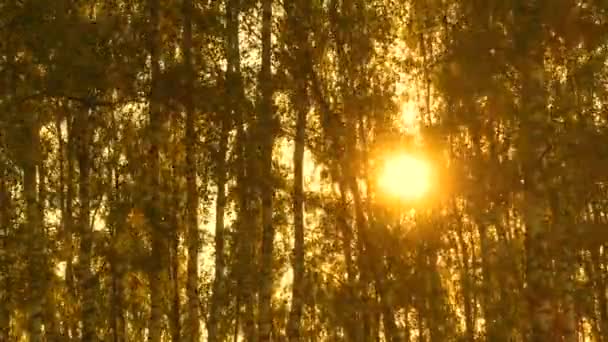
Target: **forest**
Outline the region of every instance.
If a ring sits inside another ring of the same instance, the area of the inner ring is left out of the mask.
[[[608,342],[608,0],[0,0],[0,342],[24,341],[193,342],[249,341],[456,342]]]

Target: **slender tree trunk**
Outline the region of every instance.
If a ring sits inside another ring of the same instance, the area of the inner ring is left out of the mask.
[[[235,309],[237,315],[236,320],[240,323],[241,306],[244,307],[243,327],[245,340],[255,342],[256,338],[255,319],[254,313],[256,286],[254,277],[256,264],[254,260],[255,255],[256,237],[254,228],[255,222],[252,212],[253,201],[251,181],[255,180],[252,153],[253,148],[249,138],[251,127],[246,120],[242,107],[243,103],[244,91],[241,77],[239,37],[239,0],[227,0],[226,7],[227,55],[227,73],[226,77],[227,87],[228,107],[235,121],[237,146],[237,156],[236,160],[238,197],[238,231],[235,242],[236,256],[236,266],[235,270],[237,286],[237,291],[235,299],[237,305]],[[250,127],[246,132],[246,125]]]
[[[381,307],[382,322],[384,339],[389,342],[397,342],[402,341],[402,337],[400,336],[398,328],[395,321],[395,316],[392,303],[392,298],[390,290],[386,285],[384,281],[388,274],[380,274],[376,276],[376,286],[379,298],[379,302]]]
[[[75,280],[75,272],[73,263],[74,255],[74,250],[73,235],[75,231],[74,216],[75,180],[75,166],[76,152],[74,135],[73,120],[69,115],[66,119],[67,134],[66,151],[66,190],[64,224],[66,239],[67,256],[65,276],[65,280],[68,294],[72,300],[78,301]],[[72,319],[68,325],[70,331],[72,336],[77,336],[78,324],[77,320]],[[72,310],[70,313],[76,314]]]
[[[54,309],[55,305],[53,286],[54,284],[54,275],[50,267],[51,263],[49,259],[50,255],[46,245],[46,239],[43,242],[43,252],[44,258],[43,262],[45,274],[40,275],[47,280],[47,287],[45,291],[43,314],[44,330],[44,334],[47,341],[52,342],[57,341],[59,337],[59,333],[57,323],[56,310]],[[46,169],[44,162],[45,156],[41,154],[37,165],[38,169],[38,214],[41,219],[41,222],[44,222],[43,218],[45,213],[46,204],[47,186],[46,182],[47,178]],[[45,235],[47,233],[46,229],[42,228]]]
[[[209,315],[208,330],[208,338],[209,342],[215,342],[219,340],[218,331],[221,313],[225,307],[225,278],[224,274],[225,270],[225,254],[224,249],[225,243],[224,232],[225,226],[224,222],[226,201],[226,158],[228,143],[228,137],[230,129],[230,120],[227,113],[222,113],[220,123],[220,130],[219,147],[217,152],[216,169],[216,177],[217,193],[215,213],[215,235],[214,239],[215,245],[215,273],[212,290],[211,307]]]
[[[301,23],[309,13],[307,5],[303,1],[293,0],[284,2],[285,9],[288,17],[288,39],[293,42],[290,48],[294,55],[290,68],[295,86],[292,102],[296,112],[295,145],[293,158],[294,168],[294,183],[293,204],[294,226],[294,248],[293,271],[292,299],[289,318],[287,325],[287,332],[290,341],[300,341],[301,335],[301,321],[304,298],[304,278],[305,274],[304,253],[304,205],[305,197],[304,193],[303,170],[306,134],[306,121],[309,108],[307,89],[308,91],[306,72],[302,66],[312,61],[306,61],[308,48],[308,39],[306,31],[307,25]]]
[[[28,296],[29,306],[26,315],[29,338],[30,342],[42,342],[43,309],[46,285],[44,277],[40,277],[45,269],[44,261],[44,241],[45,237],[40,214],[37,195],[37,168],[39,157],[39,125],[37,116],[33,113],[19,113],[24,117],[19,128],[24,140],[24,154],[21,159],[23,174],[23,197],[25,201],[25,227],[27,232],[26,243],[29,250],[29,259],[27,263],[27,269],[30,287]],[[18,77],[16,72],[12,72],[8,78],[8,88],[14,96],[16,92]],[[7,60],[11,64],[15,63],[12,46],[9,46]],[[16,105],[13,109],[16,114],[19,109]]]
[[[5,164],[0,165],[0,341],[9,341],[10,333],[10,323],[11,319],[9,303],[10,280],[9,275],[9,259],[8,240],[9,228],[11,220],[11,216],[10,211],[12,206],[7,184],[8,177],[8,173],[5,169]]]
[[[602,296],[605,296],[605,287],[599,282],[602,271],[598,253],[597,248],[592,248],[590,251],[590,256],[584,258],[584,267],[585,273],[589,275],[593,282],[593,287],[596,292],[595,296],[594,296],[598,306],[597,310],[592,310],[589,316],[590,333],[593,341],[605,342],[604,333],[602,330],[602,303]],[[592,306],[595,309],[595,305]]]
[[[358,287],[360,292],[362,316],[361,317],[362,333],[358,334],[357,341],[367,341],[371,339],[372,328],[372,314],[371,316],[372,300],[369,291],[369,286],[372,280],[372,274],[370,259],[372,252],[368,247],[367,234],[367,223],[364,212],[359,187],[354,176],[350,175],[348,178],[349,188],[354,200],[355,214],[355,224],[357,231],[357,235],[358,255],[357,255],[359,270],[359,282]]]
[[[373,277],[372,264],[369,262],[374,254],[370,245],[367,234],[368,223],[365,215],[364,206],[356,175],[357,166],[353,162],[356,158],[356,150],[357,142],[355,128],[351,120],[346,117],[346,139],[345,154],[341,166],[344,173],[349,191],[353,197],[355,216],[355,224],[357,235],[356,241],[358,250],[357,259],[359,270],[358,288],[361,302],[361,325],[362,333],[357,333],[356,340],[367,341],[372,338],[373,327],[371,307],[372,307],[372,299],[369,292]],[[350,83],[347,77],[343,86],[343,99],[346,103],[344,113],[346,115],[354,113],[352,106],[347,103],[352,100],[350,95]],[[343,70],[344,75],[349,71]],[[344,58],[344,54],[340,54]]]
[[[436,322],[440,319],[437,311],[440,310],[441,294],[439,291],[441,285],[438,274],[437,263],[438,254],[436,247],[427,245],[424,252],[424,257],[426,265],[425,279],[427,288],[427,292],[426,309],[427,317],[428,341],[431,342],[442,342],[445,337],[442,333],[440,327]]]
[[[355,268],[353,260],[353,252],[352,248],[353,232],[348,218],[347,187],[341,179],[339,182],[340,202],[340,209],[337,214],[339,227],[341,231],[341,238],[342,250],[345,261],[349,298],[350,303],[344,309],[348,318],[346,329],[346,336],[351,340],[355,340],[361,334],[359,320],[361,313],[357,308],[359,304],[358,299],[354,294],[357,287],[356,280]]]
[[[258,328],[259,340],[263,342],[270,341],[272,328],[272,308],[271,303],[273,288],[273,263],[275,230],[273,222],[273,204],[274,190],[272,170],[272,160],[274,141],[275,120],[272,107],[271,51],[272,0],[262,0],[262,62],[259,82],[261,90],[260,119],[261,126],[258,131],[262,140],[261,173],[261,182],[262,224],[262,244],[260,272],[259,309],[259,319]]]
[[[551,189],[549,192],[549,200],[552,219],[552,234],[555,238],[551,254],[554,258],[555,270],[555,293],[560,297],[557,303],[561,307],[554,314],[554,319],[553,327],[555,339],[564,342],[576,342],[578,338],[577,333],[577,318],[575,312],[575,304],[573,296],[576,289],[575,281],[577,269],[571,265],[577,265],[575,250],[577,246],[573,244],[571,238],[573,230],[575,231],[577,227],[574,217],[570,216],[566,207],[562,204],[565,198],[555,190]]]
[[[11,313],[9,307],[10,294],[9,259],[8,243],[9,227],[11,220],[11,212],[12,200],[8,185],[9,169],[6,161],[0,162],[0,340],[4,340],[8,341],[11,333],[10,329]],[[6,73],[6,80],[0,84],[4,84],[8,90],[14,95],[16,91],[16,72]],[[12,55],[13,47],[10,43],[5,45],[7,54],[6,59],[9,65],[15,62]],[[4,128],[0,133],[0,150],[5,150],[7,142],[3,136],[4,132]]]
[[[194,72],[192,64],[192,0],[183,0],[183,7],[184,26],[183,35],[183,47],[185,70],[185,88],[186,134],[185,138],[186,156],[187,215],[188,239],[187,292],[188,297],[187,312],[187,341],[200,341],[200,323],[198,281],[198,259],[200,243],[198,224],[198,209],[199,203],[197,181],[197,157],[195,123],[195,114],[193,100],[193,84]]]
[[[72,208],[73,188],[72,184],[73,180],[73,174],[72,170],[73,164],[73,157],[71,145],[71,127],[70,118],[67,114],[65,118],[67,130],[67,149],[64,143],[62,128],[62,119],[60,115],[57,115],[55,125],[58,138],[59,170],[59,189],[58,193],[60,205],[62,231],[64,242],[64,247],[66,250],[65,284],[69,297],[74,295],[72,280],[73,276],[72,268]],[[68,335],[71,335],[71,331],[74,331],[72,324],[67,324]],[[67,162],[67,175],[66,172],[66,160]]]
[[[601,335],[608,336],[608,302],[605,289],[606,289],[605,274],[604,276],[605,271],[602,267],[602,262],[600,256],[599,248],[593,248],[590,253],[591,255],[591,261],[588,268],[586,271],[590,273],[590,277],[594,284],[594,290],[596,294],[598,309],[598,327]],[[604,337],[601,341],[605,341]]]
[[[304,205],[305,197],[304,193],[303,172],[305,145],[306,116],[308,107],[305,101],[296,101],[296,123],[295,146],[293,158],[294,164],[294,183],[293,204],[294,226],[294,239],[293,282],[291,307],[288,325],[288,333],[291,341],[299,341],[300,337],[300,323],[302,314],[304,295],[304,276],[305,272],[304,257]],[[299,97],[306,96],[306,87],[299,92]]]
[[[110,341],[115,342],[125,342],[125,332],[126,326],[125,322],[124,295],[123,279],[125,271],[125,264],[120,256],[124,252],[120,250],[118,243],[124,223],[112,216],[110,216],[107,223],[108,233],[110,237],[112,247],[110,250],[108,259],[110,275],[110,294],[109,299],[110,317],[109,319]],[[120,174],[119,159],[119,150],[115,149],[112,152],[111,162],[107,163],[108,185],[108,202],[116,208],[121,202]],[[110,145],[115,146],[119,143],[117,135],[118,126],[116,120],[116,116],[111,113],[111,117],[110,129],[116,133],[111,135]]]
[[[116,342],[125,342],[125,322],[123,310],[123,300],[122,277],[121,267],[115,255],[113,255],[111,261],[111,300],[110,304],[111,318],[111,341]]]
[[[595,248],[595,254],[598,260],[596,264],[597,269],[596,274],[597,283],[595,291],[596,291],[597,295],[600,314],[599,320],[600,330],[604,337],[603,341],[608,341],[608,300],[607,295],[605,291],[607,284],[607,272],[608,266],[606,260],[606,250],[607,246],[603,244],[602,249],[603,253],[601,260],[599,258],[599,251]]]
[[[151,229],[151,252],[149,268],[150,304],[150,317],[148,329],[148,341],[153,342],[160,342],[161,338],[162,303],[161,284],[162,280],[163,228],[161,221],[160,182],[160,151],[162,122],[159,99],[160,53],[160,41],[159,24],[160,4],[159,0],[149,0],[150,19],[149,49],[151,64],[151,85],[149,109],[149,119],[150,145],[148,159],[149,165],[148,169],[149,179],[146,190],[146,211],[147,221]]]
[[[416,327],[418,331],[418,342],[424,342],[427,340],[426,337],[426,331],[424,319],[424,315],[423,311],[427,311],[423,308],[419,308],[417,311],[417,327]],[[420,304],[424,305],[424,302]]]
[[[28,245],[30,258],[28,264],[31,290],[29,299],[30,303],[28,315],[28,329],[31,342],[42,342],[43,309],[45,296],[44,291],[46,286],[44,278],[39,276],[45,271],[44,258],[44,232],[42,228],[42,220],[38,206],[37,191],[37,166],[39,142],[39,131],[38,124],[32,114],[22,114],[28,117],[25,124],[25,135],[29,148],[24,157],[23,174],[23,189],[26,207],[26,219],[28,231]]]
[[[336,42],[338,70],[340,74],[338,82],[341,93],[341,100],[343,104],[342,114],[344,122],[344,128],[336,128],[336,132],[331,132],[336,142],[341,140],[344,148],[344,154],[340,159],[340,166],[345,184],[353,197],[355,213],[356,240],[358,252],[357,257],[357,262],[359,270],[359,277],[357,285],[359,298],[358,302],[360,306],[357,311],[360,312],[355,329],[355,341],[367,341],[372,339],[373,323],[371,310],[372,299],[370,293],[370,285],[373,280],[369,262],[370,258],[366,234],[367,224],[364,212],[364,206],[357,181],[359,166],[353,162],[357,159],[357,146],[356,127],[351,117],[356,111],[351,101],[357,96],[353,93],[353,84],[352,79],[356,73],[346,50],[348,48],[352,49],[355,41],[352,32],[345,27],[344,22],[348,23],[355,13],[355,5],[352,0],[346,0],[341,2],[340,13],[337,12],[337,4],[333,3],[331,11],[333,15],[332,29]]]
[[[172,214],[172,226],[176,229],[172,235],[171,248],[171,286],[172,284],[171,293],[172,297],[171,306],[171,316],[170,320],[171,332],[171,338],[173,342],[178,342],[182,341],[181,334],[181,315],[180,294],[179,267],[180,263],[179,254],[179,235],[177,229],[177,218],[173,215],[177,215],[175,211],[178,208],[173,208]]]
[[[465,332],[467,341],[474,342],[475,336],[473,317],[472,288],[472,282],[470,278],[469,253],[469,249],[466,241],[463,236],[463,230],[461,222],[457,228],[458,245],[460,245],[461,263],[461,272],[462,292],[464,304]]]
[[[538,3],[530,3],[521,14],[521,21],[519,25],[523,28],[518,33],[517,42],[522,51],[528,51],[528,57],[520,61],[519,70],[522,78],[521,97],[521,132],[520,151],[523,163],[522,171],[525,178],[524,199],[524,219],[526,227],[526,266],[527,294],[531,324],[530,342],[550,341],[551,336],[551,322],[553,306],[553,298],[549,297],[550,290],[549,283],[551,277],[550,260],[547,254],[547,246],[548,242],[547,229],[544,223],[544,190],[538,185],[543,184],[541,170],[543,164],[541,158],[545,146],[539,143],[546,134],[544,121],[546,116],[545,93],[545,87],[543,83],[544,65],[543,51],[538,41],[542,31],[538,18],[540,9]]]
[[[82,339],[85,341],[97,341],[96,329],[95,306],[95,297],[92,271],[91,266],[92,240],[92,228],[90,224],[90,157],[89,148],[90,140],[89,113],[79,113],[75,126],[76,136],[78,140],[77,145],[77,157],[79,172],[79,180],[78,193],[80,205],[79,210],[80,241],[79,256],[79,272],[81,299],[80,297],[82,330]]]
[[[124,262],[120,258],[121,253],[116,246],[119,238],[119,229],[123,228],[119,226],[120,222],[113,221],[108,223],[110,230],[110,235],[113,241],[114,248],[112,248],[109,260],[110,264],[111,289],[110,302],[111,324],[110,322],[111,334],[111,341],[116,342],[126,342],[126,337],[125,331],[126,327],[125,316],[123,306],[124,297],[123,278],[125,270]],[[112,165],[109,174],[111,175],[109,180],[113,187],[110,194],[112,203],[119,203],[120,199],[120,190],[118,177],[119,173],[116,169],[117,165]]]

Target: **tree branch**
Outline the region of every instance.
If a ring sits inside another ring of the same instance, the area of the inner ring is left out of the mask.
[[[68,94],[60,93],[36,93],[21,97],[16,99],[16,103],[21,104],[29,101],[45,99],[61,99],[79,103],[88,108],[103,107],[115,107],[120,105],[124,105],[130,103],[142,103],[142,101],[133,100],[129,101],[108,101],[100,100],[92,96],[77,96]]]

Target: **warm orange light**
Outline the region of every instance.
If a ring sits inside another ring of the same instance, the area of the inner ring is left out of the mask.
[[[431,185],[431,173],[429,165],[424,161],[409,155],[399,155],[386,160],[378,179],[378,185],[388,195],[405,200],[410,200],[419,199],[429,192]]]

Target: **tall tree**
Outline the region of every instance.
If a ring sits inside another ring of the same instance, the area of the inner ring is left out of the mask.
[[[160,14],[160,0],[151,0],[148,2],[149,12],[148,49],[150,57],[150,84],[149,107],[149,147],[147,160],[149,169],[148,180],[145,191],[146,195],[146,218],[151,230],[151,251],[149,267],[150,307],[150,316],[148,328],[148,341],[153,342],[160,342],[162,334],[162,295],[161,288],[163,271],[162,267],[164,238],[161,209],[160,176],[160,149],[163,124],[161,115],[160,90],[160,67],[161,49],[159,20]]]
[[[289,319],[287,326],[287,332],[291,341],[299,341],[301,337],[301,323],[304,300],[305,263],[304,258],[304,203],[305,199],[304,186],[304,176],[303,172],[306,135],[306,122],[309,109],[308,97],[307,70],[304,65],[311,62],[309,52],[308,33],[309,23],[306,19],[310,14],[310,3],[295,0],[284,2],[287,21],[286,35],[289,49],[288,58],[288,67],[293,84],[291,92],[291,101],[296,115],[293,162],[294,169],[293,192],[292,199],[293,203],[294,241],[292,298]]]
[[[0,223],[2,226],[0,233],[0,284],[2,284],[2,289],[0,293],[0,303],[2,303],[0,310],[0,339],[9,340],[11,331],[10,327],[11,317],[11,310],[9,288],[10,290],[9,265],[9,250],[8,246],[9,236],[9,230],[11,219],[11,215],[10,210],[12,205],[8,185],[9,173],[4,162],[0,171],[2,174],[2,178],[0,181]]]
[[[200,337],[200,322],[198,284],[198,277],[199,251],[200,243],[198,225],[198,211],[199,205],[197,179],[197,158],[195,122],[195,111],[193,103],[193,89],[194,71],[192,65],[192,14],[193,8],[191,0],[183,0],[183,9],[184,26],[183,33],[183,54],[185,69],[185,101],[186,123],[185,141],[186,151],[186,168],[187,204],[186,209],[188,232],[188,266],[187,277],[188,309],[187,334],[189,341],[198,341]]]
[[[26,118],[22,128],[24,137],[23,177],[23,192],[26,204],[26,214],[28,233],[27,232],[28,249],[31,256],[29,260],[30,301],[28,326],[30,341],[35,342],[43,341],[43,334],[42,330],[43,320],[43,312],[46,284],[45,278],[39,276],[45,274],[44,253],[44,231],[42,228],[42,219],[40,215],[37,191],[37,170],[39,151],[39,123],[36,115],[32,113],[26,114]]]
[[[90,183],[91,161],[89,150],[91,142],[90,138],[92,129],[91,125],[92,117],[92,108],[84,108],[81,112],[76,114],[74,126],[74,133],[77,140],[76,145],[79,176],[78,184],[79,210],[79,231],[80,235],[79,258],[79,276],[81,296],[81,304],[82,340],[97,341],[96,328],[95,287],[93,281],[93,276],[91,268],[92,250],[92,231],[90,210]]]
[[[262,42],[261,67],[259,81],[260,94],[259,115],[260,126],[257,132],[261,140],[261,171],[260,188],[262,219],[262,245],[260,266],[259,315],[259,341],[270,341],[272,328],[272,307],[271,303],[273,288],[273,265],[275,230],[273,222],[273,199],[274,195],[273,168],[273,153],[275,129],[275,121],[273,107],[273,97],[271,67],[272,43],[271,39],[272,19],[272,0],[262,0],[262,32],[261,36]]]

